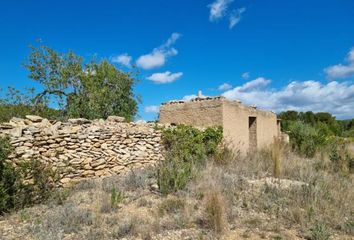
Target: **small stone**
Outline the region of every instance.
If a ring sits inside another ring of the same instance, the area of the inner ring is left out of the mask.
[[[33,115],[26,115],[26,119],[27,119],[33,122],[40,122],[44,119],[42,117]]]
[[[101,165],[105,163],[105,160],[103,159],[98,159],[100,160],[93,161],[91,164],[92,167],[96,167]]]
[[[78,125],[91,123],[91,121],[87,119],[83,118],[78,118],[74,119],[68,119],[68,122],[72,124],[76,124]]]
[[[59,181],[63,184],[66,184],[70,182],[72,180],[69,178],[64,178]]]
[[[124,117],[114,116],[109,116],[107,119],[108,122],[116,122],[118,123],[125,122],[125,118]]]
[[[32,147],[33,145],[33,144],[29,142],[25,142],[23,145],[28,147]]]

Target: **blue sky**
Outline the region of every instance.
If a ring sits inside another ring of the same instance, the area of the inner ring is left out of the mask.
[[[56,1],[38,0],[29,1],[3,0],[0,6],[0,87],[4,88],[9,85],[19,88],[37,85],[27,77],[27,72],[22,66],[29,52],[28,46],[40,38],[46,44],[63,53],[70,49],[88,59],[93,55],[108,59],[125,71],[129,71],[129,64],[136,64],[140,70],[140,80],[134,91],[142,97],[142,103],[139,107],[139,117],[148,120],[154,119],[160,103],[173,99],[191,98],[199,89],[206,95],[223,95],[231,99],[240,99],[246,104],[255,104],[261,108],[277,111],[292,109],[298,110],[329,111],[341,119],[354,117],[354,1],[350,0],[298,0],[294,1],[274,0],[180,0],[176,1],[156,0],[148,1],[144,0]]]

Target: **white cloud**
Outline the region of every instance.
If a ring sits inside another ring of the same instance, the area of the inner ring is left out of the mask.
[[[276,112],[284,111],[290,109],[300,111],[312,111],[317,112],[321,111],[330,112],[338,117],[342,119],[354,117],[354,83],[346,82],[341,83],[334,81],[324,84],[318,81],[312,81],[314,80],[300,82],[296,81],[290,83],[282,89],[275,90],[268,87],[270,80],[261,77],[230,90],[223,93],[223,96],[229,99],[238,99],[249,105],[256,104],[259,108],[272,110]]]
[[[183,73],[182,72],[172,73],[169,71],[165,71],[167,72],[159,73],[155,73],[148,77],[147,78],[147,79],[159,84],[170,83],[175,81],[183,75]]]
[[[198,95],[193,94],[191,95],[187,95],[183,97],[183,100],[187,100],[187,101],[191,100],[198,97],[196,96]]]
[[[229,28],[231,29],[237,24],[238,24],[241,19],[242,15],[246,10],[246,8],[242,7],[244,8],[240,8],[235,10],[230,14],[229,19]]]
[[[231,29],[238,24],[241,19],[242,15],[246,10],[244,7],[236,9],[229,11],[230,6],[234,0],[216,0],[207,6],[210,8],[209,19],[212,22],[216,22],[224,18],[224,17],[228,17],[229,23],[229,28]]]
[[[159,106],[153,105],[149,106],[146,106],[144,109],[145,112],[148,113],[159,113]]]
[[[181,34],[177,33],[173,33],[167,41],[157,48],[153,49],[151,53],[143,55],[138,58],[136,62],[137,66],[142,68],[145,69],[151,69],[163,66],[165,63],[168,57],[170,57],[174,56],[178,54],[178,51],[174,48],[172,47],[179,38],[180,38]]]
[[[111,60],[112,62],[121,64],[125,66],[130,67],[131,65],[132,57],[130,56],[126,53],[116,56],[113,56]]]
[[[354,76],[354,48],[352,48],[349,52],[346,59],[347,64],[343,65],[344,64],[339,64],[328,67],[324,69],[325,72],[328,78],[331,79],[345,78],[349,77]]]
[[[248,80],[250,77],[250,73],[248,72],[246,72],[241,75],[243,79]]]
[[[271,80],[267,79],[263,77],[260,77],[256,79],[248,82],[242,85],[239,89],[241,91],[247,91],[251,90],[260,89],[265,87],[271,83]]]
[[[225,16],[227,10],[229,6],[234,0],[215,0],[214,2],[208,5],[208,6],[210,9],[209,20],[213,22],[218,20]]]
[[[218,87],[218,90],[223,91],[225,91],[230,89],[233,87],[231,85],[227,83],[224,83]]]

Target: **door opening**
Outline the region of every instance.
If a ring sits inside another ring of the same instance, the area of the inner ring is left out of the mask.
[[[257,148],[257,118],[255,117],[249,117],[249,149],[250,151],[258,149]]]

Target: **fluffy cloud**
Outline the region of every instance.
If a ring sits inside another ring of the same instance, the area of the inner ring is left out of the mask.
[[[229,6],[233,1],[234,0],[217,0],[207,6],[210,8],[209,20],[213,22],[218,20],[225,16],[227,10]]]
[[[151,69],[163,66],[165,63],[168,57],[174,56],[178,54],[177,50],[176,49],[172,47],[175,43],[180,37],[181,35],[178,33],[173,33],[169,39],[163,44],[157,48],[153,49],[151,53],[143,55],[138,58],[136,62],[137,66],[142,68],[145,69]]]
[[[159,113],[159,106],[152,105],[150,106],[146,106],[144,109],[145,112],[148,113]]]
[[[354,109],[354,83],[346,82],[341,83],[334,81],[324,84],[318,81],[312,81],[314,80],[299,82],[295,81],[290,83],[283,88],[278,90],[270,89],[269,86],[270,80],[261,77],[234,88],[223,93],[225,97],[233,100],[238,99],[249,105],[255,104],[262,109],[268,109],[277,112],[283,111],[291,109],[299,111],[312,111],[317,112],[321,111],[330,112],[338,117],[342,119],[354,117],[354,113],[352,109]]]
[[[132,66],[131,65],[132,57],[130,56],[126,53],[116,56],[112,57],[111,61],[115,63],[118,63],[128,67]]]
[[[339,64],[325,68],[325,70],[324,70],[328,78],[331,79],[345,78],[349,77],[354,76],[354,48],[352,48],[349,52],[346,59],[347,64],[343,65],[344,64]]]
[[[246,10],[246,8],[240,8],[235,10],[230,14],[229,19],[229,28],[231,29],[237,24],[238,24],[241,19],[242,15]]]
[[[244,92],[245,91],[253,90],[257,89],[261,89],[261,88],[265,87],[271,83],[271,80],[261,77],[260,77],[256,79],[248,82],[242,85],[239,89],[239,90]]]
[[[250,73],[248,72],[246,72],[241,75],[243,79],[248,80],[250,77]]]
[[[231,85],[227,83],[224,83],[218,87],[218,90],[223,91],[225,91],[230,89],[233,87]]]
[[[172,73],[169,71],[165,71],[167,72],[159,73],[155,73],[148,77],[147,78],[147,79],[159,84],[170,83],[175,81],[183,75],[183,73],[182,72]]]

